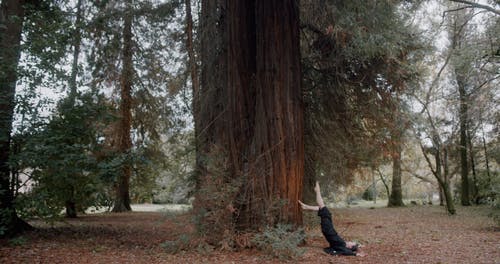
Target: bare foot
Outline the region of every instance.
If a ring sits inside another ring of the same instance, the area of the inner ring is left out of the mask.
[[[355,255],[359,257],[363,257],[367,256],[367,254],[362,252],[359,252]]]

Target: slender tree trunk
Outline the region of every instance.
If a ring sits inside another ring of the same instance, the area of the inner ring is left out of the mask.
[[[446,202],[446,206],[449,213],[449,214],[453,215],[456,213],[453,200],[450,189],[450,177],[449,173],[448,156],[448,150],[446,146],[442,151],[441,154],[440,159],[442,158],[443,159],[443,163],[442,165],[444,169],[443,181],[442,186],[443,184],[443,190]]]
[[[72,35],[73,39],[73,58],[72,63],[71,74],[70,78],[68,82],[70,88],[69,95],[69,100],[71,101],[71,105],[74,105],[76,98],[78,90],[77,84],[78,68],[78,64],[80,52],[81,44],[81,35],[82,13],[82,0],[77,0],[77,7],[75,25],[75,30]],[[75,201],[71,200],[67,200],[65,203],[66,211],[66,217],[73,218],[77,218],[77,213]]]
[[[440,144],[437,143],[441,141],[435,136],[434,143],[435,147],[430,151],[435,158],[435,170],[428,155],[428,151],[421,145],[422,152],[427,163],[433,174],[438,182],[440,189],[440,202],[442,202],[444,196],[446,203],[446,208],[449,214],[454,214],[456,213],[453,201],[453,198],[450,191],[448,176],[447,151],[445,147],[442,151],[440,148]],[[443,168],[444,166],[444,176],[443,173]]]
[[[17,69],[20,57],[20,47],[23,22],[25,14],[24,6],[25,0],[2,0],[0,8],[0,209],[1,213],[0,218],[0,227],[3,231],[0,235],[0,237],[11,236],[23,231],[31,228],[28,224],[20,219],[17,215],[14,205],[14,196],[13,189],[10,188],[11,176],[11,170],[9,165],[11,137],[13,116],[15,105],[15,92],[17,77]]]
[[[484,130],[483,128],[482,143],[483,141],[483,149],[485,158],[485,162],[487,175],[488,181],[488,185],[491,185],[491,176],[490,172],[489,161],[487,147],[485,139]]]
[[[200,93],[200,86],[199,82],[197,62],[193,38],[193,24],[191,8],[191,0],[185,0],[186,16],[186,47],[188,55],[188,62],[190,73],[192,89],[192,105],[191,105],[194,124],[194,131],[195,145],[196,157],[195,178],[198,178],[202,167],[201,161],[200,142],[199,136],[200,132],[200,99],[199,101]]]
[[[445,205],[444,196],[444,191],[442,186],[438,183],[439,200],[439,204],[440,206],[444,206]]]
[[[200,110],[197,110],[199,103],[199,83],[197,62],[195,54],[195,50],[193,40],[193,23],[191,11],[191,0],[185,0],[186,14],[186,46],[188,54],[188,61],[191,79],[192,85],[192,92],[193,96],[192,107],[193,116],[196,122],[197,112]]]
[[[392,120],[395,120],[395,127],[392,132],[393,150],[392,158],[393,162],[393,166],[392,185],[391,194],[389,198],[388,205],[389,207],[393,207],[404,206],[402,194],[401,177],[402,177],[401,164],[402,146],[403,128],[399,127],[401,122],[400,112],[396,110],[394,114],[396,117]]]
[[[452,215],[456,214],[456,211],[454,206],[453,197],[452,197],[449,184],[445,182],[443,182],[442,185],[443,190],[445,199],[446,201],[446,206],[448,213]]]
[[[124,17],[122,57],[121,88],[121,92],[120,113],[121,111],[120,126],[118,131],[119,137],[119,150],[124,155],[129,155],[132,145],[130,133],[131,131],[131,105],[132,103],[131,92],[133,80],[133,63],[132,59],[133,55],[132,44],[132,21],[133,17],[131,4],[132,4],[131,0],[126,1],[126,9]],[[122,165],[122,171],[118,178],[115,202],[113,212],[131,211],[130,201],[129,186],[131,174],[131,167],[128,157]]]
[[[377,194],[378,196],[376,184],[377,183],[375,179],[375,173],[373,169],[371,170],[372,178],[372,193],[374,204],[376,204],[377,198]]]
[[[443,153],[442,151],[438,150],[435,155],[436,171],[435,175],[438,182],[443,192],[444,199],[446,203],[446,207],[448,212],[453,215],[454,213],[455,215],[455,210],[452,196],[450,190],[449,182],[447,178],[447,164],[446,157],[447,153]],[[445,172],[443,176],[443,166],[444,165],[445,169]],[[442,165],[442,160],[443,156],[445,160],[443,160],[444,164],[443,164]]]
[[[469,129],[467,132],[467,137],[469,150],[470,162],[472,174],[472,181],[473,179],[472,186],[472,198],[474,202],[474,203],[478,204],[478,198],[479,200],[478,193],[478,184],[476,171],[474,154],[473,149],[471,132]]]
[[[73,34],[73,56],[71,74],[69,82],[70,92],[69,96],[73,104],[77,93],[77,80],[78,72],[79,58],[81,46],[81,37],[82,15],[82,0],[77,0],[77,7],[75,25],[75,30]]]
[[[461,204],[465,206],[471,205],[470,204],[469,188],[468,173],[467,147],[467,137],[466,133],[467,129],[467,97],[464,83],[461,76],[457,74],[457,80],[459,93],[460,105],[459,121],[460,123],[460,153],[461,175]]]
[[[386,190],[387,196],[389,199],[390,195],[390,191],[389,186],[388,186],[386,181],[379,169],[377,169],[377,171],[381,180],[382,181],[384,186]]]

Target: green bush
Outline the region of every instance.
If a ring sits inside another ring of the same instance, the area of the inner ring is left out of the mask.
[[[306,251],[298,246],[303,243],[306,235],[304,229],[301,228],[294,230],[291,225],[279,224],[275,227],[267,227],[262,233],[258,234],[252,239],[252,243],[260,250],[274,258],[278,258],[281,260],[286,260],[295,259],[303,254]]]

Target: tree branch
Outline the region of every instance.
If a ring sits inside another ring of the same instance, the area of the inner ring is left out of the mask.
[[[500,15],[500,10],[494,8],[490,6],[477,3],[465,0],[451,0],[449,1],[460,3],[468,5],[467,6],[463,8],[477,8],[484,9],[493,13],[497,15]],[[456,10],[451,10],[454,11]]]

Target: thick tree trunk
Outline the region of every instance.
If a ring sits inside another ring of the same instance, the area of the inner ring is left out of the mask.
[[[237,194],[227,207],[231,208],[236,207],[238,214],[233,214],[232,219],[222,212],[217,222],[235,221],[235,228],[242,230],[259,230],[263,226],[281,223],[301,224],[301,213],[297,201],[301,197],[304,165],[303,126],[303,110],[300,86],[300,65],[298,15],[298,6],[296,1],[227,1],[217,7],[213,6],[217,1],[202,1],[202,8],[216,13],[218,18],[216,26],[204,25],[202,40],[203,52],[210,45],[212,54],[202,55],[202,78],[201,97],[205,100],[201,104],[207,111],[199,121],[205,125],[199,130],[204,147],[201,151],[207,153],[206,161],[216,159],[216,153],[222,154],[223,160],[231,179],[239,184]],[[200,190],[206,189],[207,181],[214,175],[210,170],[210,166],[205,166],[199,181]],[[196,206],[210,211],[209,201],[197,199]],[[221,77],[227,75],[227,81],[212,91],[213,85],[222,82],[211,76]],[[221,110],[214,95],[222,95]],[[210,15],[203,13],[201,18],[210,21]],[[219,62],[215,67],[209,63]],[[218,148],[222,150],[218,152],[211,151]],[[220,26],[227,25],[227,31]],[[207,32],[214,34],[207,37]]]
[[[304,170],[303,189],[302,198],[305,203],[310,204],[314,204],[316,201],[316,195],[314,191],[314,188],[316,180],[316,171],[314,161],[311,157],[306,157],[304,161]]]
[[[228,234],[234,233],[233,216],[233,209],[234,189],[239,186],[232,186],[231,176],[228,172],[227,138],[225,117],[226,113],[225,105],[227,88],[227,41],[226,0],[203,0],[200,19],[200,35],[201,47],[200,51],[201,61],[201,74],[198,124],[199,128],[196,140],[197,148],[197,158],[196,191],[193,209],[199,220],[197,224],[198,233],[203,234],[210,233],[206,237],[208,243],[217,245],[225,239],[229,239]]]
[[[460,153],[461,175],[461,204],[465,206],[471,205],[470,204],[469,188],[468,173],[467,147],[467,98],[464,81],[463,83],[460,76],[457,76],[457,80],[459,93],[460,105],[459,121],[460,125]]]
[[[131,11],[131,2],[130,0],[126,2],[126,10],[124,16],[123,41],[121,83],[121,97],[120,110],[121,114],[119,130],[118,129],[119,139],[118,143],[120,152],[124,155],[128,155],[132,147],[132,143],[130,134],[131,128],[131,105],[132,103],[131,92],[133,80],[133,63],[132,58],[133,54],[132,47],[132,21],[133,15]],[[112,211],[116,212],[131,211],[130,201],[129,186],[131,174],[131,165],[127,158],[122,167],[122,171],[118,179],[116,189],[116,195],[114,207]]]
[[[254,170],[249,179],[253,184],[248,186],[250,193],[254,193],[249,202],[250,205],[264,206],[266,214],[271,214],[271,219],[265,215],[255,221],[250,221],[254,229],[260,228],[262,224],[289,223],[297,225],[302,223],[302,215],[297,201],[302,194],[302,185],[304,169],[303,120],[303,109],[301,89],[301,80],[299,38],[299,14],[297,1],[276,1],[256,0],[255,5],[256,39],[256,93],[254,136],[252,140]],[[283,204],[273,213],[274,207]],[[251,218],[255,215],[247,215]]]
[[[11,176],[11,171],[8,163],[10,158],[10,149],[13,115],[15,104],[15,90],[17,78],[17,69],[20,57],[20,48],[22,28],[25,12],[23,5],[25,4],[25,0],[5,0],[1,2],[0,11],[0,213],[0,228],[4,232],[0,233],[0,237],[14,235],[24,230],[31,228],[27,223],[18,218],[13,204],[14,200],[13,189],[10,188]]]

